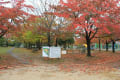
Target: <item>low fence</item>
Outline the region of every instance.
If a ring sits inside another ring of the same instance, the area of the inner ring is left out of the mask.
[[[66,52],[68,54],[77,54],[86,53],[86,50],[81,49],[83,50],[77,49],[67,49]]]
[[[74,53],[81,53],[81,50],[77,50],[75,49],[73,50],[66,50],[67,54]]]

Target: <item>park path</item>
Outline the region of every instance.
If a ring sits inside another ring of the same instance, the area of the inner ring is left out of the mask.
[[[4,74],[0,74],[0,80],[120,80],[119,77],[119,72],[112,72],[108,73],[108,72],[97,74],[89,74],[78,71],[74,72],[66,72],[60,71],[58,67],[57,66],[53,66],[48,64],[46,65],[44,65],[32,67],[27,67],[14,69],[6,70]]]
[[[10,51],[9,49],[7,53],[9,54],[20,62],[20,63],[25,64],[30,64],[30,62],[22,58],[14,53],[13,54],[13,50],[16,48],[14,47],[10,49]]]

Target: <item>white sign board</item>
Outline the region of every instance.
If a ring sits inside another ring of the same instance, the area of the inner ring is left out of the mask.
[[[45,46],[43,47],[42,48],[42,57],[49,57],[49,54],[50,48],[46,46]]]
[[[62,54],[67,54],[67,51],[66,50],[62,50]]]
[[[61,58],[61,48],[59,47],[50,47],[50,51],[49,58]]]

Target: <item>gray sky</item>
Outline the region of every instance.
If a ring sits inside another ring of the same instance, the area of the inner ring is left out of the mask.
[[[59,0],[26,0],[26,4],[29,4],[33,6],[37,9],[37,12],[33,12],[33,14],[39,15],[45,11],[45,7],[47,10],[49,8],[49,4],[53,5],[57,5],[59,2]]]

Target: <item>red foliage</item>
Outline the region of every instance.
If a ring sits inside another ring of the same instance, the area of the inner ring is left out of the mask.
[[[96,34],[101,34],[105,33],[109,34],[111,33],[112,35],[112,31],[108,28],[115,28],[115,30],[116,30],[115,26],[112,26],[110,25],[120,24],[119,22],[120,16],[117,12],[119,12],[120,7],[118,6],[119,0],[112,0],[114,1],[108,0],[66,0],[66,2],[63,1],[65,0],[60,0],[60,4],[57,6],[53,6],[53,8],[57,11],[54,14],[60,17],[61,17],[65,18],[70,19],[70,25],[71,23],[74,28],[71,28],[75,30],[78,35],[79,33],[81,37],[82,36],[86,39],[87,49],[87,56],[91,56],[90,46],[91,42],[92,39],[96,37]],[[110,26],[108,26],[109,24]]]
[[[80,0],[82,1],[76,0],[67,0],[65,3],[64,0],[60,0],[60,5],[57,6],[58,8],[55,7],[56,12],[54,14],[60,17],[69,18],[71,18],[72,22],[74,26],[74,30],[75,28],[78,34],[78,32],[80,33],[82,32],[82,33],[88,35],[82,31],[86,31],[85,30],[89,33],[90,33],[90,37],[94,36],[92,34],[96,33],[96,28],[100,29],[98,30],[103,30],[104,32],[109,34],[110,32],[108,28],[105,26],[109,24],[112,25],[113,23],[112,24],[111,19],[109,16],[110,15],[113,13],[115,13],[116,17],[118,14],[116,13],[114,12],[118,11],[119,7],[117,6],[118,2],[118,0],[111,1],[109,0]],[[114,18],[112,18],[112,19],[115,23],[116,19]],[[111,27],[115,27],[113,26],[108,26]]]
[[[16,24],[18,28],[20,25],[24,20],[25,19],[21,19],[26,17],[30,14],[28,13],[27,13],[21,9],[24,8],[31,8],[29,9],[34,8],[32,6],[24,4],[25,1],[23,0],[14,0],[14,4],[11,8],[3,6],[5,5],[3,4],[8,4],[9,3],[10,5],[10,0],[9,2],[4,0],[0,1],[1,6],[0,4],[0,26],[1,24],[0,29],[0,33],[1,31],[0,36],[1,38],[3,36],[9,31],[17,29],[15,27]]]

